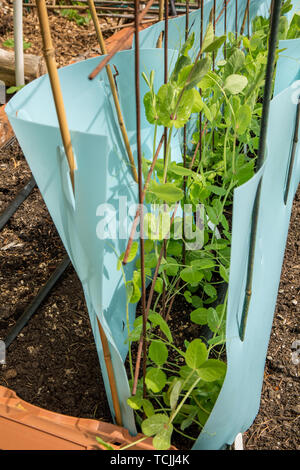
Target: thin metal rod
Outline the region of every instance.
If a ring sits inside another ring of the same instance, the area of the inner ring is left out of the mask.
[[[0,216],[0,231],[3,228],[12,216],[24,201],[29,195],[33,189],[36,185],[36,183],[34,177],[31,177],[31,178],[26,184],[20,191],[9,205]]]
[[[250,0],[248,0],[248,8],[247,23],[247,34],[249,40],[250,37]]]
[[[111,69],[110,65],[106,65],[106,70],[116,110],[119,125],[128,157],[130,164],[133,177],[136,182],[138,182],[138,177],[134,160],[126,128],[121,109],[118,97],[115,81]],[[103,55],[107,54],[106,46],[105,43],[98,20],[94,2],[93,0],[88,0],[88,4],[96,32],[97,37],[100,47],[101,52]]]
[[[75,194],[74,177],[75,163],[70,135],[65,112],[61,90],[56,66],[53,46],[51,37],[46,5],[44,0],[36,0],[44,47],[44,51],[52,89],[57,112],[58,119],[65,150],[68,160],[73,191]],[[116,387],[108,343],[103,330],[101,332],[101,328],[99,328],[107,371],[110,382],[110,386],[113,399],[117,424],[122,425],[120,410],[120,406]]]
[[[168,0],[165,0],[165,22],[164,41],[164,83],[166,84],[168,81],[168,23],[169,11],[169,7]],[[165,146],[167,142],[165,140]]]
[[[187,149],[187,129],[186,125],[184,125],[183,134],[183,164],[184,168],[186,167]],[[185,42],[188,38],[189,26],[189,0],[186,0],[186,14],[185,35]],[[185,265],[186,259],[186,246],[184,242],[183,244],[182,262],[184,266]],[[182,228],[183,238],[185,241],[185,211],[183,211]],[[185,175],[183,178],[183,185],[184,199],[185,201],[186,189],[186,184],[187,178]],[[163,310],[163,316],[165,316],[165,312]],[[164,306],[165,304],[165,300],[163,304]]]
[[[204,11],[204,0],[201,0],[201,5],[200,24],[200,50],[202,49],[203,39],[203,31]],[[200,112],[199,115],[199,162],[202,160],[202,112]],[[199,91],[201,96],[202,94],[202,90],[200,89]],[[196,152],[195,151],[194,156],[196,156]]]
[[[300,97],[299,95],[298,102],[296,112],[296,116],[294,134],[292,148],[287,179],[285,192],[284,195],[284,203],[286,206],[289,193],[291,178],[293,170],[295,160],[296,152],[299,138],[299,134],[300,112]]]
[[[43,301],[68,267],[70,263],[68,256],[66,256],[58,266],[52,274],[46,283],[39,291],[37,295],[23,313],[17,321],[15,325],[12,327],[4,341],[7,349],[28,322],[33,315],[37,310]]]
[[[146,397],[146,384],[145,379],[146,375],[147,353],[146,333],[147,329],[146,308],[146,296],[145,273],[144,239],[143,220],[144,222],[143,213],[142,197],[143,192],[142,181],[142,159],[141,136],[141,120],[140,97],[140,66],[139,31],[139,14],[140,4],[139,0],[135,0],[135,80],[136,102],[136,133],[137,147],[138,169],[138,186],[140,210],[141,215],[140,218],[140,249],[141,271],[141,286],[142,290],[141,295],[141,299],[143,322],[143,396]]]
[[[236,8],[235,9],[235,36],[237,40],[238,34],[238,0],[236,0],[235,3]]]
[[[140,215],[140,208],[138,208],[136,212],[134,220],[132,226],[128,242],[124,255],[122,263],[124,265],[126,265],[128,261],[128,257],[130,253],[131,248],[138,223]],[[149,185],[152,174],[160,151],[165,138],[165,134],[163,134],[161,138],[149,170],[147,176],[144,186],[143,190],[141,204],[142,202],[143,204],[147,189]]]
[[[214,34],[215,36],[216,26],[216,0],[214,0],[213,3],[213,28]],[[213,58],[213,72],[215,69],[215,52],[214,51],[212,56]]]
[[[164,248],[163,243],[160,252],[155,269],[150,289],[150,291],[147,302],[147,306],[145,312],[145,317],[147,321],[153,297],[155,284],[157,279],[159,270],[164,252]],[[135,395],[137,390],[137,386],[140,368],[141,359],[142,351],[144,343],[144,338],[143,333],[140,337],[138,348],[135,368],[134,381],[133,385],[132,394]],[[177,211],[178,205],[177,204],[173,212],[170,222],[170,229],[173,223]],[[169,236],[169,232],[168,234],[164,240],[167,240]]]
[[[269,46],[265,85],[264,92],[262,118],[261,122],[260,137],[257,162],[256,168],[257,172],[261,168],[265,160],[266,141],[269,116],[270,103],[272,91],[272,87],[275,65],[275,60],[278,37],[279,23],[282,0],[275,0],[271,24],[271,28],[269,40]],[[261,179],[257,191],[253,209],[252,222],[247,270],[247,276],[245,294],[239,334],[241,341],[244,341],[247,321],[252,293],[252,289],[254,266],[255,251],[256,243],[261,191]]]
[[[73,189],[74,191],[74,173],[76,168],[74,155],[72,147],[71,138],[68,126],[67,120],[59,78],[55,58],[55,53],[52,42],[47,11],[45,0],[36,0],[36,4],[38,13],[42,38],[43,42],[44,54],[47,66],[50,81],[58,120],[63,143],[69,166],[70,172],[70,177]]]
[[[224,57],[226,60],[227,54],[227,0],[224,0],[224,33],[225,37],[224,52]]]
[[[167,84],[168,80],[168,12],[168,0],[165,0],[165,18],[164,39],[164,84]],[[164,163],[166,162],[167,138],[167,129],[165,126],[164,131],[164,137],[165,135],[164,144]]]
[[[132,35],[134,33],[135,29],[134,27],[129,27],[128,30],[127,34],[120,40],[110,52],[98,65],[91,73],[88,78],[91,80],[95,78],[101,71],[109,62],[116,53],[122,49],[124,42],[126,42]],[[149,0],[148,4],[146,6],[138,16],[138,23],[140,24],[143,19],[152,5],[154,1],[155,0]],[[136,23],[136,19],[135,19],[135,25]]]

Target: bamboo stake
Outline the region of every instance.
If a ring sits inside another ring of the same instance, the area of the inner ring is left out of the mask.
[[[164,16],[164,0],[159,0],[159,21],[162,21]],[[163,33],[161,33],[158,40],[157,47],[160,48],[162,47],[162,43]]]
[[[128,136],[119,101],[116,87],[113,75],[109,63],[106,67],[106,70],[114,101],[116,111],[120,128],[123,138],[124,143],[127,153],[131,167],[133,177],[136,182],[138,182],[138,177],[133,156],[130,145]],[[100,48],[103,55],[107,54],[106,46],[101,30],[97,16],[95,5],[93,0],[88,0],[88,3],[91,14]]]
[[[55,53],[52,42],[45,0],[36,0],[41,32],[42,36],[45,59],[48,71],[54,100],[61,134],[64,147],[70,170],[70,175],[73,189],[74,191],[74,172],[76,167],[67,120],[63,100],[57,69],[55,57]]]
[[[69,165],[71,181],[74,193],[75,192],[74,179],[75,163],[71,140],[68,126],[66,116],[60,84],[55,59],[55,55],[52,43],[46,5],[44,0],[36,0],[37,7],[40,25],[44,48],[44,52],[46,61],[56,109],[58,119],[63,142]],[[97,317],[98,326],[103,349],[105,362],[110,385],[117,424],[122,425],[122,421],[118,396],[116,386],[114,374],[108,342],[103,329]]]
[[[122,426],[122,419],[120,407],[119,399],[116,386],[115,377],[112,364],[111,356],[109,348],[109,344],[102,326],[97,316],[97,321],[101,340],[107,372],[111,391],[114,410],[115,412],[116,423],[120,426]]]

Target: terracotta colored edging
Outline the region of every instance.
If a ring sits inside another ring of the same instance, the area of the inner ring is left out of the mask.
[[[124,28],[115,33],[107,39],[106,38],[105,42],[108,54],[115,45],[117,43],[122,40],[122,38],[126,36],[130,27],[126,28]],[[122,46],[122,50],[129,49],[132,47],[134,32],[132,32],[131,36],[124,42]],[[139,30],[141,31],[147,28],[156,22],[152,22],[154,23],[144,24],[140,25]]]
[[[143,438],[143,434],[131,437],[126,429],[104,422],[90,419],[76,418],[52,412],[30,404],[21,399],[11,390],[4,387],[0,386],[0,450],[105,450],[96,440],[96,435],[112,446],[117,450],[121,450],[122,447]],[[154,450],[151,437],[129,448],[131,450]]]
[[[13,137],[14,134],[5,112],[5,105],[1,105],[3,106],[0,106],[0,148]]]

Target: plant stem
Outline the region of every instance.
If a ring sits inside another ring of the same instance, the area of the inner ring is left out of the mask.
[[[234,133],[233,147],[232,158],[232,172],[234,176],[236,172],[235,158],[236,160],[236,142],[237,138],[236,131]]]
[[[171,128],[170,128],[168,140],[166,150],[166,158],[164,167],[163,182],[164,183],[166,183],[167,173],[168,168],[169,164],[170,156],[170,148],[172,133],[174,125],[173,127],[173,124]]]
[[[181,409],[187,399],[201,379],[202,378],[198,377],[191,386],[183,398],[180,403],[171,415],[170,417],[169,424],[171,424]],[[195,371],[193,369],[192,374],[191,372],[186,380],[186,381],[193,375]]]

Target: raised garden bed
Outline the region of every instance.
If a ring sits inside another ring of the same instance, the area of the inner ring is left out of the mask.
[[[19,243],[12,243],[11,247],[12,246],[17,246],[18,244],[20,248],[21,243],[17,244]],[[185,339],[188,340],[188,338],[186,334],[185,335]],[[175,318],[175,324],[179,323],[177,322],[176,321],[176,316]],[[183,309],[182,306],[180,307],[181,311]],[[173,310],[172,312],[172,317],[173,315]],[[211,297],[213,297],[212,295]],[[188,298],[187,300],[189,300]],[[175,303],[174,305],[176,305]],[[188,305],[187,303],[186,305]],[[195,305],[194,306],[195,308]]]

